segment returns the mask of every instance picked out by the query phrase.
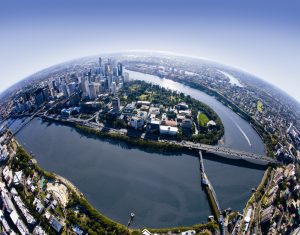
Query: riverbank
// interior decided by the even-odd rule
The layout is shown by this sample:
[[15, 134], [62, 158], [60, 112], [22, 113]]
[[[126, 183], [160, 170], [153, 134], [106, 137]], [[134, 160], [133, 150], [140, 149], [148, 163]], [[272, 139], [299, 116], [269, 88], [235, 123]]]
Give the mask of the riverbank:
[[[124, 235], [128, 235], [132, 233], [125, 226], [114, 221], [103, 215], [94, 208], [87, 200], [77, 187], [73, 185], [70, 181], [61, 176], [54, 173], [48, 172], [41, 168], [15, 139], [16, 153], [17, 159], [14, 158], [12, 161], [12, 165], [13, 169], [24, 170], [25, 177], [26, 176], [34, 175], [40, 179], [43, 178], [49, 181], [59, 182], [63, 184], [67, 187], [69, 195], [69, 199], [66, 207], [62, 208], [64, 212], [65, 231], [73, 226], [77, 225], [85, 231], [88, 231], [89, 234], [104, 234], [106, 231], [110, 233]], [[31, 204], [30, 200], [28, 201], [23, 198], [24, 202], [30, 210], [32, 214], [38, 216]], [[47, 224], [43, 220], [42, 226], [51, 234], [51, 230]], [[77, 216], [73, 208], [77, 208], [78, 212], [82, 215]], [[35, 197], [39, 196], [35, 192]], [[89, 229], [94, 227], [99, 229]], [[40, 214], [36, 219], [40, 218]], [[44, 193], [40, 192], [41, 196]], [[22, 191], [20, 191], [20, 192], [22, 196]], [[89, 225], [86, 225], [88, 221]], [[19, 190], [23, 190], [17, 188]]]
[[135, 147], [139, 147], [146, 151], [151, 152], [164, 153], [168, 154], [169, 153], [175, 154], [183, 150], [184, 150], [184, 148], [176, 144], [171, 143], [167, 142], [162, 142], [149, 140], [145, 140], [140, 138], [135, 138], [125, 135], [114, 133], [107, 131], [102, 131], [98, 129], [93, 128], [72, 122], [67, 120], [50, 118], [48, 117], [43, 117], [43, 120], [47, 121], [51, 123], [52, 122], [59, 123], [65, 125], [70, 126], [76, 129], [79, 133], [91, 135], [96, 136], [99, 138], [106, 139], [108, 138], [114, 140], [123, 141], [123, 142]]
[[[132, 148], [130, 147], [141, 149], [146, 152], [153, 153], [157, 153], [167, 155], [178, 155], [183, 153], [194, 156], [197, 155], [199, 150], [205, 151], [211, 147], [213, 148], [213, 146], [202, 144], [200, 144], [200, 148], [197, 143], [182, 141], [180, 142], [172, 140], [153, 140], [144, 138], [140, 136], [132, 136], [122, 132], [117, 129], [106, 129], [106, 128], [93, 125], [79, 123], [65, 119], [48, 117], [43, 117], [43, 121], [44, 120], [51, 123], [52, 122], [61, 124], [72, 127], [78, 132], [87, 136], [96, 137], [100, 139], [108, 141], [111, 140], [111, 143], [126, 143], [128, 148]], [[253, 153], [249, 158], [237, 157], [226, 156], [226, 152], [225, 155], [218, 156], [218, 158], [214, 157], [209, 159], [225, 162], [232, 161], [234, 162], [230, 163], [234, 165], [244, 163], [255, 168], [269, 164], [272, 164], [272, 159], [268, 164], [268, 159], [263, 160], [259, 161], [259, 155], [251, 157]], [[215, 148], [219, 149], [217, 146]], [[263, 156], [260, 157], [264, 158]]]
[[[105, 138], [103, 139], [105, 139], [109, 136], [105, 135], [101, 137]], [[116, 138], [116, 140], [119, 140], [119, 138]], [[88, 133], [84, 131], [82, 131], [85, 133]], [[142, 148], [143, 148], [143, 147], [142, 146]], [[160, 150], [160, 149], [159, 148], [159, 150]]]
[[216, 91], [212, 90], [197, 83], [189, 81], [185, 84], [191, 87], [202, 91], [209, 95], [214, 96], [217, 100], [237, 114], [243, 119], [251, 124], [251, 125], [254, 129], [259, 135], [263, 141], [264, 145], [265, 145], [266, 151], [267, 156], [272, 157], [274, 158], [273, 147], [273, 143], [272, 139], [275, 138], [269, 133], [252, 117], [231, 101], [227, 99], [224, 95], [221, 94]]
[[[78, 224], [84, 231], [88, 231], [89, 228], [83, 222], [88, 218], [85, 217], [92, 218], [97, 221], [95, 222], [101, 221], [101, 227], [105, 228], [113, 226], [119, 226], [122, 228], [126, 228], [123, 224], [116, 223], [100, 213], [92, 206], [82, 194], [77, 187], [68, 180], [61, 176], [57, 174], [48, 172], [43, 170], [35, 162], [34, 169], [38, 169], [39, 174], [41, 174], [47, 178], [51, 177], [52, 181], [63, 183], [68, 189], [70, 193], [70, 200], [65, 210], [67, 214], [66, 226], [70, 226], [73, 224]], [[190, 230], [196, 230], [197, 232], [201, 232], [205, 231], [207, 234], [211, 234], [214, 230], [214, 223], [210, 223], [206, 224], [199, 224], [191, 226], [180, 227], [164, 229], [154, 228], [150, 228], [147, 230], [154, 231], [172, 231], [174, 232]], [[125, 232], [121, 233], [121, 229], [118, 234], [141, 234], [142, 228], [140, 229], [125, 229]], [[79, 214], [83, 213], [85, 216], [77, 216], [77, 214], [72, 212], [75, 207], [77, 211], [80, 207]], [[88, 234], [94, 234], [90, 230]], [[80, 221], [83, 217], [84, 221]], [[96, 234], [102, 234], [101, 232]]]
[[[238, 115], [243, 119], [248, 122], [260, 137], [264, 143], [266, 155], [274, 158], [274, 153], [273, 149], [276, 138], [276, 137], [268, 132], [251, 116], [243, 110], [232, 101], [228, 99], [223, 95], [218, 92], [200, 84], [198, 82], [190, 80], [182, 80], [171, 77], [167, 77], [166, 79], [168, 79], [172, 81], [189, 87], [200, 91], [210, 96], [212, 96], [219, 102], [231, 110]], [[125, 68], [129, 71], [137, 72], [140, 73], [144, 73], [153, 76], [157, 76], [145, 71], [141, 72], [138, 70], [130, 68]]]

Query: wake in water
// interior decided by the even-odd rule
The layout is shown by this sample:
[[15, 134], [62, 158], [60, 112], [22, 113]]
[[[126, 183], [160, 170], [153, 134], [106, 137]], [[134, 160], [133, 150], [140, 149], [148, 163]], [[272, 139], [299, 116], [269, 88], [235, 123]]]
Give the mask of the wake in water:
[[252, 146], [252, 145], [250, 141], [250, 140], [246, 134], [238, 124], [234, 121], [233, 121], [235, 125], [236, 125], [240, 132], [241, 132], [248, 143], [251, 148]]

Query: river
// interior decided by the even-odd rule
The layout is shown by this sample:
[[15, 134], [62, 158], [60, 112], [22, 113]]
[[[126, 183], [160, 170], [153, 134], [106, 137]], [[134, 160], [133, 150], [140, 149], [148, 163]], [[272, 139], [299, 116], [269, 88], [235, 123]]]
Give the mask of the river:
[[[205, 192], [201, 189], [198, 160], [196, 157], [184, 154], [174, 155], [165, 155], [146, 152], [141, 149], [136, 149], [118, 141], [102, 140], [78, 133], [75, 129], [54, 123], [50, 124], [36, 118], [20, 131], [16, 136], [17, 140], [24, 146], [27, 151], [32, 151], [40, 166], [47, 170], [61, 175], [67, 178], [79, 188], [95, 208], [107, 216], [121, 223], [126, 224], [129, 218], [130, 211], [136, 214], [132, 227], [165, 227], [191, 225], [206, 221], [210, 211]], [[213, 160], [204, 156], [204, 163], [207, 174], [215, 189], [222, 208], [231, 208], [237, 210], [242, 210], [251, 193], [251, 188], [258, 185], [263, 174], [263, 170], [259, 169], [249, 168], [244, 165], [231, 165], [225, 162]], [[202, 92], [169, 80], [130, 71], [130, 77], [156, 83], [162, 86], [183, 92], [211, 106], [218, 114], [224, 123], [225, 131], [225, 145], [235, 148], [262, 154], [265, 150], [259, 137], [250, 125], [233, 112], [221, 104], [213, 97], [209, 96]], [[13, 129], [21, 123], [18, 119], [11, 127]]]

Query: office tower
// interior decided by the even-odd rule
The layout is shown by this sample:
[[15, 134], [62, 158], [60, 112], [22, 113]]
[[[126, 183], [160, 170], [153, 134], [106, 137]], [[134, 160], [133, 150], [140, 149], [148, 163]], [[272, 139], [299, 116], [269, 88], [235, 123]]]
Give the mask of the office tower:
[[96, 88], [94, 84], [92, 83], [93, 84], [89, 84], [89, 97], [92, 101], [93, 100], [95, 99], [97, 95], [96, 94]]
[[106, 91], [108, 91], [109, 87], [109, 83], [107, 79], [105, 80], [104, 89]]
[[124, 82], [128, 82], [129, 80], [129, 74], [130, 73], [126, 72], [124, 74]]
[[62, 84], [64, 85], [61, 85], [61, 91], [63, 92], [64, 96], [64, 97], [68, 97], [69, 95], [68, 89], [66, 84]]
[[74, 94], [77, 90], [77, 84], [74, 82], [70, 83], [68, 85], [69, 94], [71, 95]]
[[39, 88], [34, 92], [35, 103], [37, 107], [39, 107], [44, 103], [45, 99], [43, 93], [43, 89]]
[[59, 91], [59, 87], [58, 83], [54, 80], [52, 82], [52, 86], [58, 94]]
[[111, 88], [112, 82], [112, 76], [108, 76], [106, 79], [108, 83], [108, 89]]
[[113, 67], [113, 76], [118, 76], [118, 68], [117, 67]]
[[71, 106], [75, 106], [79, 105], [80, 98], [80, 94], [78, 93], [74, 93], [71, 97], [70, 95], [69, 101], [70, 99], [70, 104]]
[[112, 106], [114, 110], [119, 111], [120, 107], [120, 99], [117, 97], [116, 97], [112, 99]]
[[104, 73], [106, 77], [112, 75], [113, 73], [113, 67], [110, 63], [106, 63], [104, 69]]
[[99, 66], [101, 69], [102, 65], [102, 59], [103, 58], [99, 57]]
[[89, 92], [89, 84], [88, 77], [84, 77], [81, 84], [81, 87], [84, 94], [88, 94]]
[[113, 95], [115, 95], [117, 90], [117, 87], [115, 82], [112, 82], [111, 89]]
[[96, 82], [94, 83], [93, 83], [95, 87], [96, 96], [97, 95], [101, 94], [100, 93], [100, 83]]
[[122, 76], [123, 74], [123, 68], [122, 63], [119, 62], [117, 65], [117, 74], [118, 72], [117, 76]]
[[49, 101], [50, 99], [50, 92], [48, 86], [47, 86], [43, 88], [43, 94], [45, 101]]

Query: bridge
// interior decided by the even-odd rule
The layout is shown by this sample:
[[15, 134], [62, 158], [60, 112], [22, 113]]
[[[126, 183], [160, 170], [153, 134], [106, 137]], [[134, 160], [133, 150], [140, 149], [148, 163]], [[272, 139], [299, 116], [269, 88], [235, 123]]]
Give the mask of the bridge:
[[[267, 165], [268, 163], [276, 164], [280, 163], [276, 159], [261, 155], [244, 151], [233, 149], [229, 147], [211, 145], [196, 143], [188, 141], [181, 141], [181, 142], [174, 140], [168, 140], [167, 142], [180, 146], [187, 149], [193, 149], [199, 151], [221, 155], [228, 158], [240, 160], [239, 159], [245, 160], [257, 164]], [[80, 119], [73, 118], [68, 121], [83, 125], [88, 126], [92, 128], [101, 128], [101, 130], [108, 129], [103, 127], [99, 122], [96, 114], [88, 120], [84, 121]], [[108, 130], [115, 133], [123, 135], [126, 134], [130, 134], [126, 131], [112, 128], [109, 128]], [[35, 117], [39, 113], [37, 112], [31, 116], [28, 121], [21, 126], [14, 134], [15, 135]], [[96, 123], [90, 126], [89, 125], [89, 121], [94, 118], [96, 119]], [[162, 139], [158, 136], [157, 140], [161, 142], [166, 142], [166, 140]], [[145, 136], [142, 135], [138, 137], [144, 139]], [[46, 116], [47, 112], [42, 115]], [[131, 137], [137, 137], [136, 135]], [[55, 106], [56, 104], [52, 105]]]
[[229, 156], [233, 159], [241, 159], [257, 163], [261, 163], [265, 164], [272, 163], [276, 164], [279, 163], [277, 160], [266, 156], [248, 152], [234, 149], [228, 147], [220, 146], [216, 146], [203, 144], [199, 144], [190, 142], [185, 142], [181, 144], [183, 145], [181, 146], [192, 149], [200, 150], [208, 153], [219, 154], [227, 156]]
[[12, 135], [13, 136], [14, 136], [19, 132], [28, 124], [39, 114], [40, 110], [36, 111], [35, 113], [28, 117], [28, 119], [17, 128]]
[[198, 158], [199, 156], [199, 162], [201, 177], [201, 183], [206, 192], [209, 201], [211, 206], [212, 211], [219, 224], [221, 232], [222, 235], [225, 235], [225, 229], [226, 231], [224, 224], [224, 219], [223, 217], [221, 208], [214, 189], [205, 172], [203, 159], [202, 155], [202, 151], [200, 149], [199, 153]]
[[214, 211], [216, 217], [219, 219], [221, 212], [221, 208], [215, 192], [213, 187], [208, 178], [205, 172], [203, 160], [202, 153], [203, 152], [199, 151], [199, 161], [201, 177], [201, 184], [206, 187], [207, 187], [206, 189], [210, 191], [212, 198], [211, 197], [212, 202], [217, 210], [218, 211]]
[[[46, 105], [45, 104], [34, 113], [30, 116], [28, 118], [28, 120], [27, 120], [18, 127], [13, 134], [14, 137], [18, 132], [19, 132], [28, 124], [36, 117], [40, 114], [40, 116], [46, 115], [48, 111], [43, 112], [42, 110], [44, 109]], [[55, 103], [49, 108], [47, 109], [49, 110], [56, 106], [59, 103]], [[67, 99], [62, 100], [64, 101], [60, 101], [64, 103], [67, 102]]]

